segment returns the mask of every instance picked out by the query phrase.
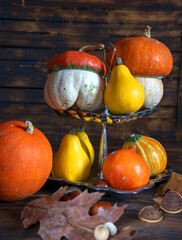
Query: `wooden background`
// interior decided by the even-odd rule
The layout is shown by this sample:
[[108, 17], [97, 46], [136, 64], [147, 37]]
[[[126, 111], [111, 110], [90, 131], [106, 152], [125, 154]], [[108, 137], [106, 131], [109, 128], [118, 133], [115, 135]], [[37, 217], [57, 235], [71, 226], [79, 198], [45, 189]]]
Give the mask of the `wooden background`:
[[[153, 0], [149, 1], [141, 0], [120, 0], [94, 0], [90, 1], [82, 0], [77, 1], [70, 0], [0, 0], [0, 122], [11, 120], [32, 121], [35, 127], [39, 128], [48, 138], [53, 148], [54, 152], [58, 149], [61, 139], [72, 127], [85, 123], [87, 133], [88, 133], [97, 153], [98, 151], [102, 126], [98, 123], [59, 117], [45, 102], [43, 94], [43, 90], [47, 74], [46, 63], [53, 55], [69, 50], [77, 50], [84, 45], [102, 43], [106, 44], [110, 42], [114, 43], [124, 37], [135, 36], [142, 34], [146, 25], [152, 26], [152, 37], [157, 39], [165, 44], [171, 50], [174, 60], [174, 65], [171, 74], [163, 79], [164, 87], [164, 97], [159, 105], [160, 107], [155, 113], [148, 117], [116, 126], [107, 126], [109, 152], [118, 149], [123, 143], [124, 139], [133, 133], [138, 133], [156, 138], [166, 147], [177, 146], [182, 146], [182, 65], [181, 50], [182, 36], [181, 32], [182, 16], [182, 1], [176, 0]], [[102, 57], [102, 52], [96, 51], [97, 56]]]

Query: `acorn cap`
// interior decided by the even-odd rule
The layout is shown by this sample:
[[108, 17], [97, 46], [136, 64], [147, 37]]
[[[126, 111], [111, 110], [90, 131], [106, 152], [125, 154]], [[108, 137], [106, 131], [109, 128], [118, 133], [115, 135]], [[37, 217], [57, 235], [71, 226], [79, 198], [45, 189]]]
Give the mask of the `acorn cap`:
[[165, 212], [172, 213], [178, 213], [182, 211], [182, 199], [181, 195], [177, 192], [173, 191], [168, 191], [164, 196], [162, 202], [160, 204], [161, 209], [165, 211]]
[[108, 228], [110, 236], [113, 236], [117, 234], [117, 227], [115, 226], [116, 225], [111, 222], [107, 222], [103, 225]]
[[109, 230], [106, 226], [102, 225], [98, 225], [95, 229], [94, 232], [94, 236], [96, 240], [107, 240], [109, 237]]
[[148, 206], [144, 207], [140, 212], [139, 211], [138, 218], [142, 220], [142, 221], [149, 222], [153, 223], [161, 221], [163, 218], [163, 216], [162, 216], [160, 211], [154, 207], [152, 206]]

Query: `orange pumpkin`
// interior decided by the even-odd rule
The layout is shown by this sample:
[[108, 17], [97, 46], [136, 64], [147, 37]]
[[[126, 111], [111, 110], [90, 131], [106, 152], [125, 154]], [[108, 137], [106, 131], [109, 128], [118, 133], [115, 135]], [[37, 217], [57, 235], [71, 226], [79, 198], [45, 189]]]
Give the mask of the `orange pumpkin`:
[[99, 73], [99, 74], [102, 73], [105, 77], [106, 71], [106, 67], [104, 63], [98, 58], [95, 56], [85, 52], [77, 51], [68, 51], [56, 55], [51, 58], [48, 62], [47, 67], [49, 71], [49, 72], [56, 71], [63, 69], [79, 69], [88, 70]]
[[144, 158], [148, 165], [150, 170], [150, 175], [151, 177], [161, 173], [165, 170], [167, 163], [167, 155], [165, 150], [163, 146], [156, 140], [150, 137], [144, 136], [137, 134], [132, 134], [131, 136], [127, 138], [122, 147], [122, 149], [127, 149], [133, 146], [136, 148], [136, 152], [141, 156]]
[[107, 156], [103, 163], [102, 169], [104, 178], [113, 188], [121, 190], [133, 190], [145, 185], [148, 184], [150, 176], [149, 173], [149, 169], [147, 164], [143, 158], [138, 154], [136, 153], [135, 148], [132, 147], [126, 150], [120, 149], [113, 152]]
[[52, 168], [52, 164], [53, 154], [51, 146], [48, 140], [42, 132], [37, 129], [28, 121], [24, 123], [20, 121], [9, 121], [0, 124], [0, 189], [0, 200], [7, 201], [11, 201], [20, 200], [28, 197], [39, 190], [44, 184], [48, 178], [50, 174]]
[[[173, 64], [173, 58], [171, 53], [167, 46], [161, 42], [151, 37], [150, 28], [148, 25], [143, 35], [134, 37], [130, 37], [124, 38], [118, 41], [115, 45], [116, 49], [115, 58], [118, 57], [122, 59], [123, 64], [127, 66], [132, 74], [136, 75], [155, 76], [166, 76], [171, 72]], [[113, 50], [112, 48], [108, 53], [107, 60], [108, 64], [110, 67]]]

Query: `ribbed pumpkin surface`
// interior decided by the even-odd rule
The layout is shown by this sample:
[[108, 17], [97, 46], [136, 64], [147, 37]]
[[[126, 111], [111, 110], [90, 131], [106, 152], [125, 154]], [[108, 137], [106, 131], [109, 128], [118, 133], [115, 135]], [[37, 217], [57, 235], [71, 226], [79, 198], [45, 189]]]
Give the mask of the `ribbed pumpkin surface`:
[[136, 148], [136, 152], [141, 156], [144, 158], [148, 165], [150, 170], [150, 175], [151, 177], [161, 173], [165, 170], [167, 163], [167, 155], [165, 150], [163, 146], [156, 140], [152, 138], [147, 136], [143, 136], [138, 134], [134, 134], [127, 138], [122, 147], [122, 149], [127, 149], [133, 146]]
[[27, 127], [24, 122], [18, 121], [8, 121], [0, 124], [0, 153], [1, 151], [0, 160], [0, 201], [15, 201], [24, 199], [28, 197], [36, 192], [44, 185], [48, 178], [50, 174], [52, 167], [53, 152], [50, 143], [46, 137], [41, 131], [36, 128], [32, 126], [32, 132], [27, 132]]

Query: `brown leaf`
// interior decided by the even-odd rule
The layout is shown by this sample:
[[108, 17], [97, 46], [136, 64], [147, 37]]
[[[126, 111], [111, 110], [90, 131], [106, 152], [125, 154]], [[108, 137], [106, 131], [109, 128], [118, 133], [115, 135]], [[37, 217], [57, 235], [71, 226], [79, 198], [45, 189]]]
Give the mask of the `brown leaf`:
[[177, 192], [181, 194], [182, 196], [182, 175], [175, 172], [172, 172], [171, 176], [170, 176], [168, 181], [165, 183], [160, 185], [157, 190], [156, 195], [163, 195], [169, 190]]
[[157, 197], [152, 199], [160, 205], [163, 199], [162, 197]]
[[64, 236], [69, 239], [79, 240], [82, 239], [86, 239], [90, 240], [95, 238], [93, 233], [96, 226], [103, 224], [109, 221], [115, 223], [120, 217], [123, 213], [126, 205], [119, 207], [115, 205], [107, 209], [99, 214], [92, 216], [89, 215], [89, 211], [91, 207], [95, 202], [99, 201], [104, 194], [97, 192], [90, 193], [86, 190], [79, 195], [71, 201], [66, 202], [58, 201], [61, 197], [66, 191], [68, 187], [62, 187], [57, 191], [52, 196], [31, 201], [23, 210], [21, 215], [22, 221], [23, 226], [26, 228], [35, 223], [40, 222], [40, 228], [38, 234], [45, 240], [49, 239], [54, 240], [60, 240], [61, 237]]
[[123, 230], [118, 231], [117, 235], [114, 236], [109, 239], [113, 240], [129, 240], [134, 239], [132, 238], [136, 235], [136, 231], [135, 231], [130, 227], [126, 227], [122, 229]]
[[[46, 209], [50, 207], [54, 202], [56, 203], [66, 191], [67, 189], [67, 187], [63, 187], [65, 188], [61, 188], [57, 191], [51, 196], [46, 198], [42, 198], [34, 200], [29, 203], [29, 206], [26, 206], [23, 210], [21, 214], [22, 223], [24, 227], [25, 228], [26, 228], [33, 224], [37, 223], [39, 219], [45, 215], [46, 217], [47, 215], [47, 211]], [[33, 208], [32, 206], [36, 206], [38, 208]]]

